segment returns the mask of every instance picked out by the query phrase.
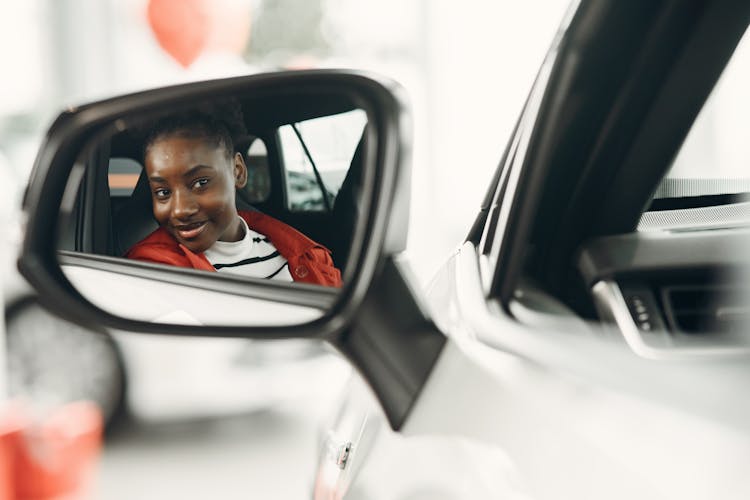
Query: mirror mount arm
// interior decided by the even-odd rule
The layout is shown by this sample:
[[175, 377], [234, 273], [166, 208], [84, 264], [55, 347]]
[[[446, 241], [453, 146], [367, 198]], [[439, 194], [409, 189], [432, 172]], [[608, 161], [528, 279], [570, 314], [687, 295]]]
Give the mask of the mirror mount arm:
[[380, 272], [372, 284], [353, 323], [334, 343], [362, 374], [368, 382], [379, 400], [392, 428], [400, 430], [426, 382], [447, 340], [416, 300], [415, 290], [411, 287], [400, 262], [391, 257], [387, 257]]

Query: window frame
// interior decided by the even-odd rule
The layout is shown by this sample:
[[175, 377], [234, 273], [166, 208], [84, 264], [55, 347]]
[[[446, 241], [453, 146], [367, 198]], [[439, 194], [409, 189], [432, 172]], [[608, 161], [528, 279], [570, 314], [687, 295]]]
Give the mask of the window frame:
[[[737, 12], [750, 13], [750, 8], [735, 0], [725, 0], [707, 6], [703, 3], [652, 5], [613, 4], [599, 11], [590, 4], [582, 4], [569, 25], [563, 27], [544, 64], [555, 62], [544, 85], [535, 84], [543, 93], [540, 107], [532, 113], [524, 109], [531, 125], [520, 127], [516, 135], [528, 134], [530, 145], [522, 143], [512, 158], [507, 187], [498, 181], [497, 194], [504, 197], [484, 226], [485, 232], [497, 224], [488, 257], [483, 256], [485, 274], [492, 273], [490, 284], [484, 282], [485, 296], [497, 298], [506, 312], [521, 276], [533, 278], [541, 287], [556, 296], [564, 291], [579, 243], [591, 237], [635, 230], [643, 206], [667, 167], [670, 160], [725, 65], [746, 27]], [[631, 67], [622, 68], [624, 79], [612, 79], [612, 94], [586, 93], [581, 81], [595, 88], [600, 85], [602, 64], [596, 57], [604, 52], [612, 65], [612, 48], [627, 51]], [[590, 145], [571, 134], [569, 108], [583, 121], [592, 109], [606, 111]], [[581, 171], [581, 177], [572, 177], [570, 191], [556, 194], [547, 173], [556, 171], [558, 176], [573, 166]], [[638, 25], [648, 36], [630, 30], [634, 43], [626, 44], [611, 30], [613, 17], [630, 16], [621, 23], [625, 26]], [[533, 270], [526, 267], [529, 252], [541, 252]], [[586, 23], [589, 30], [602, 29], [595, 35], [580, 36]], [[702, 68], [698, 79], [685, 80], [697, 68]], [[583, 163], [569, 152], [585, 153]], [[640, 162], [647, 163], [637, 169], [632, 164]], [[625, 156], [621, 150], [630, 140]], [[654, 67], [661, 68], [657, 75], [651, 71]], [[653, 12], [654, 16], [644, 16], [645, 11]], [[675, 96], [675, 87], [684, 91]]]

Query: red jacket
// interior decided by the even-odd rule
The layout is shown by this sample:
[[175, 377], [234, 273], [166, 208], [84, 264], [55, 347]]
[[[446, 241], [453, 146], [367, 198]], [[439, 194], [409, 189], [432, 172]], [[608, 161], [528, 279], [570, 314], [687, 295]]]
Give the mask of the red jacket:
[[[295, 281], [337, 287], [342, 285], [340, 271], [334, 266], [329, 250], [291, 227], [278, 220], [259, 212], [239, 211], [239, 215], [245, 220], [251, 229], [267, 237], [283, 257], [287, 259], [290, 273]], [[216, 272], [203, 253], [195, 253], [176, 241], [168, 231], [160, 227], [127, 251], [124, 257], [140, 260]]]

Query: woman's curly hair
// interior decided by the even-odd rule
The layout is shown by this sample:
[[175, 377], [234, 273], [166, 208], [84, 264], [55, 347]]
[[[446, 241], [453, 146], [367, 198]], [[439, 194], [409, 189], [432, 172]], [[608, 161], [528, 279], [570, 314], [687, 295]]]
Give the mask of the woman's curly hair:
[[147, 132], [143, 145], [143, 159], [153, 143], [166, 136], [178, 136], [190, 138], [202, 138], [212, 142], [218, 147], [223, 147], [228, 158], [232, 157], [235, 151], [234, 144], [247, 134], [242, 109], [238, 101], [234, 99], [225, 99], [206, 102], [160, 117]]

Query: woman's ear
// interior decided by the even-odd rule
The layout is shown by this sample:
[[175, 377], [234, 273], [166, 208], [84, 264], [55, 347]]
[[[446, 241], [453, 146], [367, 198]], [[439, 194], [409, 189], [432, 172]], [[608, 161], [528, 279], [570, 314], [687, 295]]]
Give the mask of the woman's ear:
[[242, 153], [235, 153], [234, 158], [234, 173], [235, 187], [238, 189], [244, 188], [247, 183], [248, 175], [247, 169]]

